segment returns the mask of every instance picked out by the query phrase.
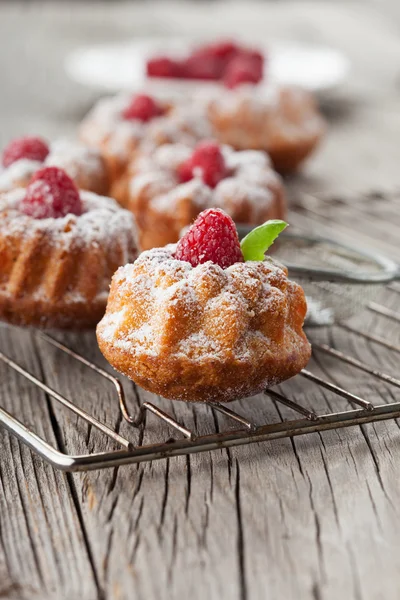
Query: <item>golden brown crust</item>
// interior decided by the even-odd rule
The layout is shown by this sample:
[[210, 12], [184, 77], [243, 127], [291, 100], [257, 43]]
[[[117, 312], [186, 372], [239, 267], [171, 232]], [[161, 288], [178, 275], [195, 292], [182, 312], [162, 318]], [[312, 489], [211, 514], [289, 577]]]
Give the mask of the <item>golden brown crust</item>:
[[94, 327], [104, 312], [111, 276], [120, 265], [136, 258], [138, 252], [136, 240], [134, 219], [130, 213], [119, 208], [113, 200], [100, 197], [89, 192], [80, 192], [85, 211], [81, 216], [69, 215], [59, 219], [34, 219], [19, 212], [18, 205], [24, 195], [24, 189], [18, 189], [0, 196], [0, 318], [12, 324], [45, 327], [72, 328]]
[[85, 300], [78, 302], [71, 303], [62, 301], [49, 303], [48, 300], [33, 299], [30, 297], [12, 298], [7, 294], [0, 292], [0, 320], [13, 325], [34, 327], [44, 329], [63, 329], [74, 330], [91, 329], [95, 327], [104, 314], [106, 302], [106, 295], [101, 299], [93, 300], [89, 303]]
[[288, 87], [284, 87], [277, 91], [277, 98], [271, 102], [258, 101], [251, 96], [235, 92], [229, 92], [232, 96], [229, 101], [229, 111], [224, 104], [223, 98], [217, 101], [213, 100], [208, 104], [208, 115], [216, 137], [222, 142], [230, 145], [238, 149], [245, 149], [249, 148], [266, 151], [270, 156], [276, 170], [281, 173], [288, 173], [296, 170], [300, 165], [314, 150], [324, 134], [325, 126], [324, 121], [319, 113], [312, 95], [308, 91]]
[[135, 263], [120, 269], [113, 278], [106, 314], [96, 329], [99, 347], [112, 366], [148, 390], [168, 398], [189, 401], [205, 401], [212, 400], [226, 402], [253, 395], [298, 373], [309, 362], [310, 346], [302, 329], [306, 308], [303, 290], [296, 284], [288, 280], [285, 270], [269, 260], [262, 263], [238, 263], [225, 270], [209, 262], [194, 268], [187, 263], [172, 259], [174, 246], [143, 253]]

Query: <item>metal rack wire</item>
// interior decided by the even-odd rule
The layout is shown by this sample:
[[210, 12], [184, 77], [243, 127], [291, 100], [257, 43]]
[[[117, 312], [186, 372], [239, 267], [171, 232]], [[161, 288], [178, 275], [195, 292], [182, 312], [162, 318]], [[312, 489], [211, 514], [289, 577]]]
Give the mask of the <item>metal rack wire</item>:
[[[114, 385], [121, 413], [126, 421], [133, 427], [141, 426], [148, 410], [183, 437], [145, 446], [135, 446], [128, 440], [28, 372], [23, 367], [0, 351], [0, 360], [34, 384], [58, 402], [120, 445], [120, 450], [75, 456], [66, 454], [53, 447], [15, 417], [0, 406], [0, 426], [5, 428], [55, 468], [65, 471], [85, 471], [136, 463], [264, 441], [368, 423], [400, 417], [400, 402], [376, 405], [304, 369], [299, 376], [327, 390], [356, 407], [348, 410], [320, 415], [272, 389], [266, 389], [264, 393], [271, 398], [273, 402], [283, 404], [299, 414], [301, 418], [278, 423], [257, 425], [224, 405], [212, 401], [206, 404], [238, 424], [237, 429], [209, 435], [197, 435], [151, 402], [143, 402], [136, 417], [130, 414], [121, 382], [117, 378], [47, 334], [42, 332], [35, 332], [41, 339], [91, 369]], [[313, 350], [324, 353], [395, 387], [400, 389], [400, 380], [326, 344], [313, 344]], [[377, 343], [394, 352], [400, 353], [400, 346], [345, 323], [338, 323], [338, 327], [349, 333], [356, 334], [371, 342]], [[371, 303], [366, 307], [371, 311], [400, 323], [400, 314], [375, 303]], [[393, 291], [399, 292], [398, 288], [390, 286]]]

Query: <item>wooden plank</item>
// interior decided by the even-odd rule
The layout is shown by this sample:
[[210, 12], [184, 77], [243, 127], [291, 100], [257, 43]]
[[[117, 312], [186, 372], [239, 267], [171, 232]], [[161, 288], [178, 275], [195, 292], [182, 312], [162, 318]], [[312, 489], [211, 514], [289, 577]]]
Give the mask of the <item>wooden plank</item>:
[[[4, 432], [0, 432], [0, 598], [55, 598], [61, 589], [66, 597], [74, 597], [79, 590], [82, 600], [97, 598], [97, 587], [78, 513], [66, 476], [57, 472], [32, 455], [30, 451]], [[45, 395], [0, 362], [0, 403], [52, 444], [57, 444]], [[30, 372], [40, 377], [40, 367], [35, 347], [29, 334], [0, 326], [0, 348], [27, 367]]]
[[[198, 597], [198, 582], [201, 578], [212, 594], [212, 579], [207, 584], [207, 570], [213, 563], [213, 553], [208, 553], [204, 547], [209, 509], [209, 499], [214, 492], [219, 497], [221, 491], [213, 492], [213, 470], [216, 464], [228, 464], [228, 457], [217, 455], [182, 458], [145, 465], [133, 466], [99, 474], [91, 473], [74, 475], [77, 496], [80, 498], [89, 541], [93, 550], [100, 583], [107, 597], [126, 597], [134, 586], [138, 598], [161, 597], [167, 585], [177, 595], [185, 592]], [[99, 451], [110, 447], [108, 441], [92, 430], [89, 439], [84, 425], [77, 430], [75, 421], [54, 407], [55, 413], [68, 451], [85, 452], [94, 448]], [[92, 407], [94, 415], [104, 418], [105, 413], [110, 414], [110, 406], [115, 400], [87, 370], [84, 374], [79, 366], [74, 372], [78, 380], [85, 378], [85, 403]], [[52, 356], [41, 346], [40, 352], [46, 380], [70, 396], [77, 391], [68, 373], [69, 367], [59, 368], [61, 358]], [[229, 504], [220, 508], [225, 522], [233, 521], [226, 532], [231, 551], [224, 558], [232, 573], [237, 569], [237, 562], [235, 538], [237, 534], [234, 486], [228, 494]], [[141, 436], [132, 434], [126, 424], [121, 423], [120, 430], [138, 443], [149, 443], [169, 438], [172, 432], [160, 424], [153, 415], [148, 415], [146, 428]], [[185, 406], [172, 407], [170, 403], [161, 400], [161, 405], [189, 427], [199, 426], [205, 432], [214, 430], [214, 419], [210, 413], [207, 422], [196, 422], [192, 410]], [[92, 336], [87, 335], [84, 345], [79, 337], [79, 348], [87, 357], [100, 359]], [[129, 383], [127, 391], [134, 407], [138, 402], [154, 397], [140, 390], [137, 400]], [[223, 542], [225, 538], [217, 527], [212, 530], [219, 539], [220, 552], [223, 556]], [[193, 539], [194, 543], [189, 552], [183, 554], [179, 551], [188, 539]], [[193, 576], [189, 582], [183, 575], [189, 567]], [[203, 559], [196, 564], [194, 559], [199, 549]], [[198, 473], [200, 478], [191, 485], [192, 473]], [[232, 591], [239, 589], [236, 577], [232, 582]], [[111, 414], [118, 420], [117, 407]], [[228, 470], [225, 465], [225, 476], [228, 484]]]

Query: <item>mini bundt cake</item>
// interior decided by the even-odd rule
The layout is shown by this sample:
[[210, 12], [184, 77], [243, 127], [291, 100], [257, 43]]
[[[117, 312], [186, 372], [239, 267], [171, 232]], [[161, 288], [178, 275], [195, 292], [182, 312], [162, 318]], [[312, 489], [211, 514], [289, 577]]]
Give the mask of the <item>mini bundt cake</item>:
[[80, 138], [85, 143], [100, 150], [107, 164], [111, 182], [110, 195], [124, 204], [126, 181], [119, 182], [129, 163], [135, 156], [138, 149], [143, 143], [149, 150], [162, 144], [181, 141], [189, 143], [200, 139], [209, 133], [209, 125], [204, 115], [190, 107], [142, 94], [138, 95], [124, 94], [113, 97], [104, 98], [97, 103], [82, 122], [80, 129]]
[[134, 214], [139, 228], [140, 244], [144, 250], [178, 241], [182, 229], [190, 224], [202, 210], [211, 207], [223, 208], [237, 223], [259, 224], [271, 218], [282, 219], [285, 215], [285, 201], [283, 185], [280, 177], [272, 168], [267, 155], [263, 152], [251, 151], [236, 151], [231, 148], [214, 142], [204, 141], [197, 145], [195, 149], [181, 144], [166, 144], [150, 153], [141, 155], [130, 167], [130, 197], [127, 206]]
[[56, 166], [63, 169], [75, 182], [79, 189], [91, 191], [100, 195], [107, 195], [109, 186], [108, 176], [105, 162], [97, 149], [87, 147], [80, 142], [64, 139], [49, 144], [40, 138], [34, 137], [24, 137], [12, 140], [3, 152], [3, 169], [0, 173], [0, 193], [20, 187], [25, 187], [29, 184], [32, 177], [35, 172], [45, 166]]
[[[243, 261], [248, 256], [252, 257], [250, 233], [245, 239], [243, 255], [234, 223], [228, 215], [218, 209], [210, 209], [203, 212], [178, 244], [143, 252], [135, 263], [120, 268], [113, 277], [106, 314], [97, 327], [97, 337], [101, 351], [113, 367], [146, 389], [170, 399], [189, 401], [229, 401], [253, 395], [298, 373], [308, 363], [311, 349], [302, 328], [306, 312], [306, 302], [302, 287], [288, 280], [286, 268], [269, 259]], [[257, 234], [255, 258], [261, 249], [259, 231], [275, 231], [265, 248], [276, 236], [276, 228], [282, 230], [281, 221], [272, 221], [254, 230]]]
[[131, 213], [120, 208], [114, 200], [86, 191], [79, 192], [74, 183], [63, 170], [56, 167], [45, 167], [34, 174], [28, 188], [18, 188], [0, 195], [0, 319], [16, 325], [31, 325], [40, 327], [73, 328], [91, 327], [97, 323], [104, 313], [112, 275], [119, 266], [135, 259], [138, 254], [134, 219]]
[[310, 155], [319, 142], [325, 130], [324, 121], [317, 108], [313, 97], [308, 91], [293, 87], [276, 87], [272, 85], [260, 88], [246, 85], [234, 90], [221, 91], [206, 100], [206, 111], [213, 130], [213, 134], [218, 140], [239, 150], [246, 149], [264, 150], [269, 154], [276, 170], [281, 173], [288, 173], [296, 170], [306, 157]]

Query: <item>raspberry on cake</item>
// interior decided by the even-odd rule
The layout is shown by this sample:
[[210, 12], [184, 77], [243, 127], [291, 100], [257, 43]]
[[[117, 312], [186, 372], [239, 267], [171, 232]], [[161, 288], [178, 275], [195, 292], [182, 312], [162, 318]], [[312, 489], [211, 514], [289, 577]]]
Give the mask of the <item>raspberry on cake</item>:
[[187, 261], [194, 267], [200, 264], [210, 261], [224, 268], [244, 260], [240, 247], [238, 235], [234, 222], [226, 213], [219, 209], [209, 209], [202, 212], [198, 217], [187, 233], [180, 239], [176, 247], [175, 256], [178, 260]]
[[64, 169], [75, 182], [78, 188], [88, 190], [103, 195], [108, 194], [109, 182], [105, 163], [100, 153], [96, 150], [88, 147], [76, 141], [63, 139], [54, 142], [50, 144], [39, 138], [24, 137], [12, 140], [3, 152], [2, 160], [4, 168], [0, 173], [0, 193], [12, 190], [18, 187], [26, 187], [30, 182], [35, 172], [45, 166], [56, 166]]
[[283, 185], [280, 177], [272, 168], [268, 157], [264, 152], [246, 151], [238, 152], [229, 147], [212, 142], [202, 142], [193, 149], [183, 144], [166, 144], [148, 153], [144, 153], [133, 162], [129, 170], [129, 201], [126, 206], [134, 213], [137, 222], [142, 250], [175, 242], [179, 239], [182, 229], [190, 224], [202, 210], [213, 207], [223, 209], [238, 223], [259, 224], [270, 218], [285, 218], [285, 201]]
[[164, 114], [165, 110], [162, 106], [151, 97], [143, 94], [141, 95], [137, 95], [132, 98], [130, 104], [122, 111], [122, 117], [126, 120], [138, 120], [143, 122], [147, 122], [156, 117]]
[[39, 137], [25, 136], [26, 137], [17, 138], [11, 141], [4, 150], [2, 156], [2, 161], [3, 167], [7, 168], [12, 164], [21, 159], [43, 162], [49, 153], [49, 148], [47, 143]]
[[68, 214], [80, 215], [83, 209], [81, 200], [77, 186], [69, 176], [61, 169], [57, 167], [44, 167], [36, 172], [33, 176], [29, 185], [26, 190], [25, 195], [19, 206], [19, 211], [36, 219], [65, 217]]
[[205, 101], [205, 108], [214, 136], [222, 143], [228, 144], [239, 150], [250, 149], [266, 151], [270, 156], [274, 167], [281, 173], [288, 173], [296, 170], [300, 165], [314, 150], [324, 134], [325, 124], [312, 96], [308, 91], [293, 87], [276, 87], [271, 84], [261, 89], [235, 87], [241, 82], [253, 79], [252, 68], [256, 73], [257, 67], [248, 66], [247, 60], [239, 57], [236, 63], [232, 61], [232, 71], [228, 70], [226, 76], [226, 86], [234, 89], [212, 93]]
[[[220, 211], [207, 211], [201, 214], [186, 237], [187, 244], [154, 249], [142, 253], [135, 263], [120, 268], [113, 277], [106, 313], [96, 329], [100, 349], [111, 365], [147, 390], [170, 399], [188, 401], [212, 401], [227, 402], [254, 395], [296, 374], [307, 365], [312, 350], [302, 329], [307, 307], [303, 289], [288, 279], [285, 267], [262, 255], [263, 260], [244, 260], [234, 224], [229, 216]], [[259, 228], [255, 237], [247, 236], [245, 251], [247, 256], [252, 256], [252, 244], [256, 238], [257, 254], [260, 244], [260, 235], [264, 235], [263, 249], [268, 247], [286, 223], [274, 221]]]
[[187, 104], [144, 95], [125, 94], [102, 99], [93, 107], [80, 126], [80, 137], [83, 142], [99, 151], [106, 161], [111, 182], [110, 195], [124, 206], [127, 201], [127, 182], [125, 176], [128, 165], [144, 147], [150, 150], [165, 143], [182, 142], [191, 144], [208, 135], [210, 130], [204, 111], [195, 109]]
[[135, 259], [138, 253], [134, 218], [129, 212], [122, 209], [110, 198], [103, 197], [87, 191], [79, 191], [72, 179], [62, 170], [56, 167], [45, 167], [35, 173], [27, 188], [16, 188], [0, 195], [0, 319], [16, 325], [31, 325], [39, 327], [78, 328], [94, 326], [103, 315], [106, 304], [111, 276], [117, 267]]
[[209, 187], [214, 188], [227, 174], [227, 170], [221, 148], [219, 144], [215, 142], [204, 141], [197, 145], [192, 155], [183, 163], [179, 167], [178, 172], [181, 182], [185, 182], [194, 178], [198, 172], [202, 179]]
[[255, 84], [259, 82], [262, 75], [262, 66], [256, 58], [254, 58], [243, 56], [239, 56], [231, 61], [224, 74], [224, 85], [228, 88], [233, 88], [246, 83]]

